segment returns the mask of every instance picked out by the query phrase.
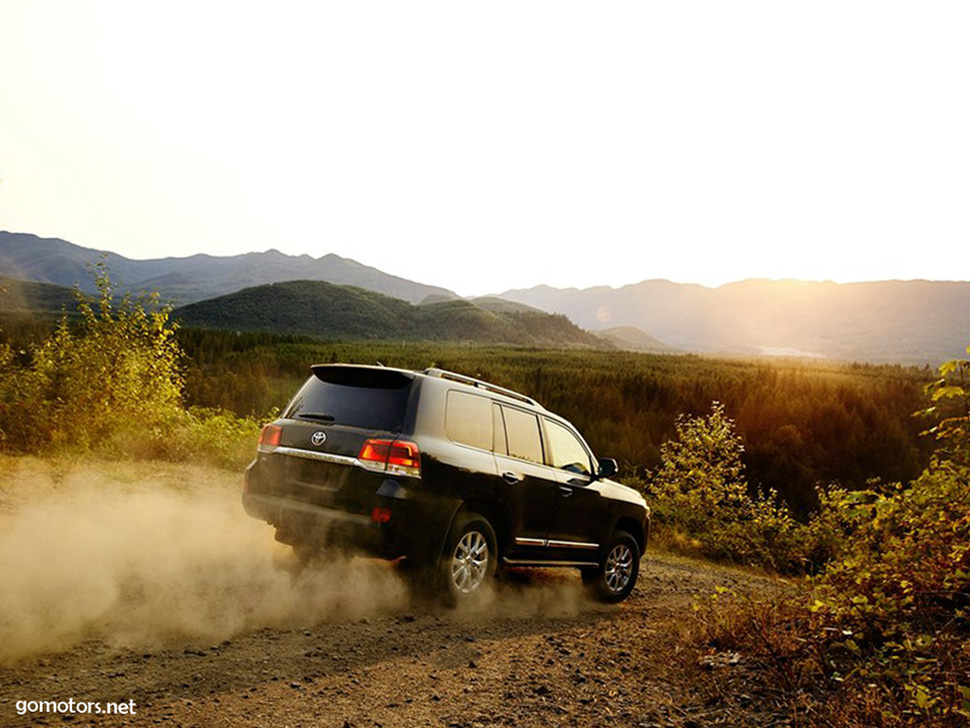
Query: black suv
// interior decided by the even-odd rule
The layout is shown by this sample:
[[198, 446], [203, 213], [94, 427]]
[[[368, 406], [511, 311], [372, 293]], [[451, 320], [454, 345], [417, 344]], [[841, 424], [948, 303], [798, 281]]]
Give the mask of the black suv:
[[276, 526], [278, 540], [292, 545], [300, 556], [310, 557], [332, 543], [392, 559], [404, 557], [410, 569], [429, 575], [453, 602], [471, 596], [501, 566], [548, 566], [580, 568], [585, 583], [600, 599], [617, 603], [633, 590], [649, 532], [649, 510], [638, 492], [606, 479], [616, 471], [616, 460], [596, 459], [572, 425], [523, 394], [437, 368], [419, 372], [376, 366], [328, 364], [312, 366], [312, 375], [276, 421], [263, 427], [256, 460], [247, 469], [243, 500], [247, 512]]

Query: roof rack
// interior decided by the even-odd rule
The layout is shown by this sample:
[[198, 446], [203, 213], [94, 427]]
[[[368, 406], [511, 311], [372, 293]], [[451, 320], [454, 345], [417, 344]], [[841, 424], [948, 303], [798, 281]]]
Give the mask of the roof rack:
[[453, 381], [482, 389], [489, 392], [503, 395], [505, 396], [539, 408], [544, 409], [537, 401], [527, 396], [506, 388], [477, 379], [449, 371], [436, 368], [429, 368], [423, 371], [425, 375]]

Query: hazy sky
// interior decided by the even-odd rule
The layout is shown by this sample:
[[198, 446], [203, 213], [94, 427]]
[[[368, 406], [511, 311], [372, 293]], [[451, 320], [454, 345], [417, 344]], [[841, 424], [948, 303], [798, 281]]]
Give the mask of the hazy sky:
[[277, 250], [319, 256], [333, 252], [402, 276], [472, 295], [543, 283], [560, 286], [621, 285], [649, 278], [716, 284], [751, 277], [854, 280], [894, 278], [970, 279], [970, 2], [737, 1], [539, 2], [173, 2], [0, 0], [0, 229], [52, 236], [138, 258]]

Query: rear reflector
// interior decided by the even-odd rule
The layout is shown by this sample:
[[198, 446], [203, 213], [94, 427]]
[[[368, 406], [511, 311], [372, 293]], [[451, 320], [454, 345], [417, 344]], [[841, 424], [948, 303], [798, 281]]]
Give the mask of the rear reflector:
[[415, 443], [401, 440], [391, 440], [369, 439], [363, 444], [357, 458], [363, 466], [372, 470], [413, 477], [420, 477], [420, 455], [418, 447]]
[[375, 506], [371, 513], [371, 521], [381, 524], [387, 524], [391, 519], [392, 511], [390, 508]]
[[262, 429], [259, 441], [259, 450], [269, 452], [280, 445], [282, 433], [282, 427], [277, 425], [267, 424]]

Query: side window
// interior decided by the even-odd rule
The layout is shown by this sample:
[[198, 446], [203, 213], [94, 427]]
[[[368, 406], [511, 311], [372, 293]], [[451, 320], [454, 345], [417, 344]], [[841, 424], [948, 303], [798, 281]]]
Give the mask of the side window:
[[448, 438], [455, 442], [486, 450], [493, 450], [493, 425], [492, 402], [487, 398], [456, 391], [449, 391], [447, 397], [445, 421], [445, 431]]
[[556, 422], [544, 418], [548, 438], [549, 464], [557, 468], [588, 475], [592, 474], [590, 455], [576, 436], [570, 430]]
[[538, 419], [535, 415], [513, 408], [503, 407], [508, 439], [508, 451], [510, 456], [543, 464], [543, 455], [541, 438]]

